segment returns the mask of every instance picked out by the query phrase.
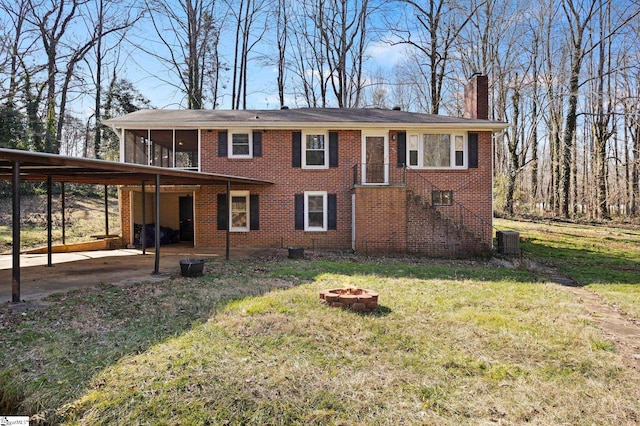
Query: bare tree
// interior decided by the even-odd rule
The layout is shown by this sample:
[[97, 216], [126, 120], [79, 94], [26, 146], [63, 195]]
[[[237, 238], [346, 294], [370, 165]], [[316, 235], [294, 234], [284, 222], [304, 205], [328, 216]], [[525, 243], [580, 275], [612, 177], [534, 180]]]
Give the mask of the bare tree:
[[221, 28], [225, 15], [218, 12], [216, 0], [180, 0], [176, 2], [165, 0], [147, 0], [147, 6], [150, 12], [151, 21], [160, 42], [165, 48], [160, 52], [152, 52], [149, 48], [138, 46], [165, 64], [172, 74], [176, 77], [175, 82], [171, 83], [184, 93], [187, 99], [187, 108], [192, 109], [202, 109], [205, 103], [205, 83], [208, 78], [213, 87], [211, 103], [215, 107], [217, 100], [217, 86], [220, 75], [218, 49]]
[[[45, 133], [42, 151], [59, 153], [71, 86], [76, 74], [77, 67], [87, 54], [103, 37], [128, 27], [130, 22], [126, 14], [118, 16], [108, 28], [103, 26], [99, 30], [91, 20], [85, 7], [89, 0], [43, 0], [37, 1], [29, 0], [30, 9], [26, 20], [37, 29], [46, 60], [46, 96], [44, 97]], [[87, 31], [84, 37], [79, 36], [77, 28]]]
[[590, 23], [596, 15], [597, 6], [596, 2], [590, 1], [577, 2], [573, 0], [563, 0], [562, 5], [567, 21], [567, 31], [569, 32], [571, 53], [570, 58], [570, 72], [568, 84], [568, 102], [560, 155], [561, 173], [559, 189], [560, 193], [560, 207], [561, 213], [565, 218], [570, 216], [569, 206], [571, 189], [571, 176], [573, 147], [577, 121], [577, 110], [582, 64], [586, 54], [585, 40], [585, 34]]
[[[400, 43], [409, 45], [416, 49], [426, 60], [430, 106], [429, 112], [433, 114], [439, 114], [443, 96], [443, 84], [449, 68], [451, 57], [461, 31], [470, 21], [478, 9], [485, 2], [480, 2], [474, 5], [465, 5], [448, 0], [430, 0], [423, 2], [412, 0], [398, 0], [408, 6], [407, 16], [402, 24], [393, 23], [390, 27], [391, 31], [400, 39]], [[486, 72], [486, 70], [475, 69], [479, 72]]]
[[285, 107], [285, 87], [287, 64], [287, 51], [289, 40], [289, 14], [291, 9], [290, 0], [278, 0], [275, 7], [276, 32], [277, 46], [278, 51], [277, 66], [278, 74], [277, 79], [278, 95], [280, 107]]
[[328, 88], [329, 74], [324, 56], [324, 50], [319, 28], [315, 23], [315, 17], [317, 13], [317, 4], [313, 2], [304, 2], [297, 8], [297, 13], [292, 11], [290, 22], [293, 37], [289, 50], [291, 70], [294, 75], [294, 91], [301, 96], [308, 107], [326, 107], [328, 103]]
[[[95, 0], [93, 5], [96, 9], [88, 9], [87, 13], [89, 17], [88, 22], [93, 23], [96, 30], [97, 41], [93, 47], [93, 57], [85, 56], [84, 60], [88, 68], [95, 70], [89, 74], [93, 80], [95, 89], [94, 110], [93, 118], [95, 124], [93, 134], [93, 150], [96, 158], [100, 158], [103, 129], [101, 123], [102, 115], [101, 111], [102, 101], [102, 81], [104, 69], [111, 63], [116, 71], [118, 67], [118, 58], [122, 42], [125, 38], [128, 30], [132, 28], [143, 16], [143, 10], [134, 10], [127, 0]], [[117, 20], [121, 20], [117, 32], [110, 31]], [[114, 36], [112, 40], [108, 38], [109, 32]]]
[[[38, 30], [43, 49], [46, 56], [46, 72], [45, 123], [45, 132], [42, 150], [46, 152], [59, 152], [59, 140], [57, 136], [56, 102], [58, 93], [57, 78], [59, 71], [59, 61], [63, 47], [61, 43], [72, 21], [77, 18], [79, 11], [79, 5], [84, 4], [87, 0], [72, 0], [68, 2], [61, 0], [55, 1], [50, 4], [44, 0], [37, 1], [29, 0], [29, 8], [28, 21]], [[64, 121], [62, 112], [60, 123]]]
[[315, 23], [319, 30], [323, 43], [327, 63], [331, 77], [330, 83], [340, 108], [359, 106], [363, 87], [363, 60], [368, 40], [367, 27], [370, 12], [368, 0], [354, 0], [350, 2], [339, 0], [319, 0], [318, 5], [318, 12]]
[[28, 27], [28, 22], [26, 22], [26, 18], [29, 8], [28, 0], [2, 0], [0, 3], [0, 10], [6, 20], [1, 26], [5, 32], [0, 39], [0, 52], [4, 52], [2, 61], [3, 67], [8, 75], [8, 81], [5, 94], [3, 95], [6, 105], [10, 106], [14, 106], [16, 101], [16, 96], [24, 82], [23, 78], [25, 74], [20, 71], [25, 65], [24, 58], [30, 55], [34, 49], [34, 42], [35, 38], [32, 29]]
[[[602, 41], [595, 52], [597, 64], [595, 71], [594, 89], [595, 99], [592, 107], [593, 115], [593, 131], [595, 146], [595, 162], [597, 209], [600, 218], [610, 219], [607, 203], [607, 185], [606, 181], [607, 169], [607, 145], [613, 133], [610, 127], [613, 115], [613, 104], [610, 99], [605, 101], [606, 94], [612, 94], [611, 89], [611, 46], [610, 42]], [[610, 28], [611, 23], [610, 8], [603, 5], [603, 0], [599, 0], [598, 18], [599, 30], [599, 38], [604, 39], [606, 31]]]
[[248, 68], [251, 52], [262, 39], [267, 31], [266, 15], [266, 4], [265, 0], [240, 0], [239, 3], [226, 0], [228, 2], [230, 13], [233, 17], [235, 25], [235, 41], [234, 58], [232, 68], [232, 109], [247, 109], [247, 96]]

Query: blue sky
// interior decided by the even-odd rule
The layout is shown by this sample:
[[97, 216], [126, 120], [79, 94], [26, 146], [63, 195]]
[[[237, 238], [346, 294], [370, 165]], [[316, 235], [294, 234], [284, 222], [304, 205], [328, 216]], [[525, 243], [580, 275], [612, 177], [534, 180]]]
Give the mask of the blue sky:
[[[156, 59], [142, 52], [137, 52], [133, 46], [126, 48], [131, 50], [130, 57], [123, 69], [123, 73], [139, 90], [142, 94], [151, 100], [153, 106], [160, 108], [184, 108], [184, 94], [162, 80], [172, 79], [165, 66]], [[269, 65], [262, 65], [257, 59], [251, 59], [249, 66], [248, 97], [248, 109], [271, 109], [279, 107], [279, 103], [276, 84], [277, 74], [276, 67]], [[406, 47], [400, 46], [392, 46], [384, 42], [371, 42], [367, 50], [367, 60], [365, 64], [365, 74], [376, 72], [381, 69], [388, 71], [404, 59], [403, 51]], [[154, 38], [156, 34], [143, 35], [135, 34], [136, 41], [145, 43], [146, 49], [152, 49], [157, 53], [162, 53], [166, 48], [158, 43]], [[223, 40], [220, 44], [222, 56], [227, 63], [232, 63], [233, 57], [233, 43], [228, 42], [234, 40], [233, 36], [223, 34]], [[254, 55], [276, 56], [268, 51], [270, 42], [269, 34], [265, 34], [264, 39], [256, 48]], [[231, 87], [221, 90], [223, 95], [219, 109], [230, 109], [230, 100]], [[288, 105], [292, 107], [297, 107], [294, 97], [290, 97]], [[223, 76], [228, 81], [230, 77], [230, 72]]]

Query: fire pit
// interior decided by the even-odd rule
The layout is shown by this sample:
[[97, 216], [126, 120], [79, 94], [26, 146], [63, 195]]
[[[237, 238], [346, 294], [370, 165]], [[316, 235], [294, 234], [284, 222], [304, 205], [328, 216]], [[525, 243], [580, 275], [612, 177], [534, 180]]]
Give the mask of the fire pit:
[[377, 308], [378, 304], [378, 293], [371, 290], [356, 288], [344, 288], [340, 289], [336, 289], [320, 291], [319, 296], [322, 302], [332, 307], [348, 309], [359, 312], [369, 312]]

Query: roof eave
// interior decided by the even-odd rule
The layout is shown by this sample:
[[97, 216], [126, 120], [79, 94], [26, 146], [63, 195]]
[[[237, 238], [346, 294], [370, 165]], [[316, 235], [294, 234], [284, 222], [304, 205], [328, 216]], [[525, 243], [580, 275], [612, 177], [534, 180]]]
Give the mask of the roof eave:
[[104, 122], [112, 128], [127, 129], [165, 129], [169, 128], [178, 129], [244, 129], [248, 128], [276, 130], [274, 129], [291, 130], [306, 128], [312, 129], [321, 128], [340, 130], [385, 129], [456, 129], [468, 131], [487, 131], [498, 132], [509, 127], [508, 123], [489, 121], [474, 121], [453, 123], [449, 122], [423, 123], [391, 122], [350, 122], [346, 123], [338, 122], [269, 122], [256, 120], [248, 121], [222, 121], [218, 122], [208, 121], [186, 121], [177, 122], [165, 121], [156, 123], [148, 121], [120, 121], [115, 118]]

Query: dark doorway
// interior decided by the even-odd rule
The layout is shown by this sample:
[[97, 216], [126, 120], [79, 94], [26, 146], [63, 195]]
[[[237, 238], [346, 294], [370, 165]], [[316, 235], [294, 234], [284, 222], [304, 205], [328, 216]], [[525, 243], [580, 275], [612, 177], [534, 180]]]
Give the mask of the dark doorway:
[[365, 183], [377, 184], [386, 183], [385, 158], [385, 138], [382, 136], [366, 136], [365, 139], [366, 147], [365, 145], [366, 153], [365, 163], [366, 170], [365, 179]]
[[180, 240], [185, 241], [194, 242], [193, 208], [193, 196], [180, 196], [179, 199], [179, 210], [180, 232]]

